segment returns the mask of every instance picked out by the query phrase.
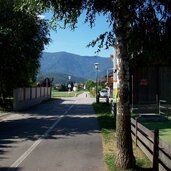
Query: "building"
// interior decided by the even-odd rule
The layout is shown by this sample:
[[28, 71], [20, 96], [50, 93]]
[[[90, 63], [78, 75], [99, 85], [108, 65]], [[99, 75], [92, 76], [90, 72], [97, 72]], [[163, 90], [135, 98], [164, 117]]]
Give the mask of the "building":
[[[161, 100], [165, 100], [167, 104], [171, 104], [171, 59], [170, 57], [166, 58], [149, 58], [151, 57], [138, 56], [137, 58], [130, 60], [130, 101], [132, 105], [156, 104], [158, 105], [160, 99]], [[115, 51], [113, 56], [112, 54], [113, 64], [113, 68], [117, 68], [118, 59], [117, 58], [117, 52]], [[116, 87], [118, 87], [118, 77], [117, 73], [114, 73], [114, 78], [113, 82], [115, 83], [116, 81]]]
[[131, 84], [132, 96], [133, 104], [158, 104], [159, 100], [166, 100], [168, 104], [169, 102], [171, 105], [171, 66], [163, 65], [156, 65], [158, 66], [153, 65], [151, 66], [137, 66], [131, 69]]

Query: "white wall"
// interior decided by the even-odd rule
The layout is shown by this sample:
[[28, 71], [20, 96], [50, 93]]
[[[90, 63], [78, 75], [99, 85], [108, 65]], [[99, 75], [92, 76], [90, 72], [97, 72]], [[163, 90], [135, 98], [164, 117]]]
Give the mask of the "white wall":
[[51, 88], [49, 87], [38, 87], [36, 88], [20, 88], [14, 89], [13, 94], [13, 99], [14, 97], [13, 104], [13, 109], [14, 111], [23, 110], [40, 103], [45, 100], [46, 100], [50, 99], [51, 95]]

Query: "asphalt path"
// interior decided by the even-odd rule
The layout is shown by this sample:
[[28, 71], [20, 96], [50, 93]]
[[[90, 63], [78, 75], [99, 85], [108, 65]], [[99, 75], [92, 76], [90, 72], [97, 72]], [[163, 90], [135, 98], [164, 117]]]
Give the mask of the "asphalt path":
[[1, 119], [0, 124], [0, 171], [105, 171], [106, 169], [103, 159], [101, 138], [97, 118], [91, 105], [94, 99], [90, 98], [84, 93], [78, 97], [70, 98], [63, 98], [60, 100], [52, 100], [35, 107], [26, 111], [12, 114], [5, 118]]

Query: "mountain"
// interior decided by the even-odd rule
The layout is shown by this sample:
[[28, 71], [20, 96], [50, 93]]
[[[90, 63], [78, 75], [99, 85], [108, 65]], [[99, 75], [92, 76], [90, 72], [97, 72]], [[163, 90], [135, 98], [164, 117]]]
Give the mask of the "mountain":
[[61, 74], [70, 75], [81, 78], [86, 79], [90, 79], [95, 80], [96, 76], [96, 71], [94, 65], [94, 63], [99, 63], [99, 76], [105, 76], [108, 68], [112, 68], [112, 62], [110, 58], [107, 58], [95, 56], [82, 56], [65, 52], [59, 52], [53, 53], [45, 52], [42, 54], [42, 58], [40, 60], [41, 67], [40, 68], [40, 72], [42, 75], [61, 73]]

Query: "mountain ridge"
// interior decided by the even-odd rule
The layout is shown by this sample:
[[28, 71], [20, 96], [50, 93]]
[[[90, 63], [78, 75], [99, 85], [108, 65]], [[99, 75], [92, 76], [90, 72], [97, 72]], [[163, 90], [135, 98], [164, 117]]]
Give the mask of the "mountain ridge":
[[96, 71], [94, 65], [94, 63], [99, 63], [99, 76], [105, 76], [108, 68], [112, 68], [112, 63], [111, 59], [103, 57], [95, 56], [83, 56], [66, 52], [51, 52], [53, 53], [48, 52], [44, 52], [42, 53], [42, 57], [40, 60], [40, 72], [42, 75], [46, 75], [50, 73], [60, 73], [77, 77], [85, 79], [90, 79], [95, 80], [96, 76]]

